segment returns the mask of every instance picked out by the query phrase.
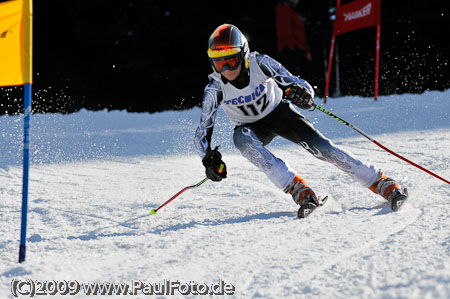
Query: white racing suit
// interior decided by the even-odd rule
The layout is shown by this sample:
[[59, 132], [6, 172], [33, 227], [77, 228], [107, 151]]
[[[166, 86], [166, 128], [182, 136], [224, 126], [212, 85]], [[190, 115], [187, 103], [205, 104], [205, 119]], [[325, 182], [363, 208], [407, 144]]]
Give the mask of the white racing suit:
[[202, 104], [202, 112], [200, 124], [196, 131], [194, 142], [200, 156], [204, 157], [206, 150], [210, 145], [217, 108], [221, 105], [227, 115], [236, 126], [234, 130], [233, 140], [236, 147], [241, 153], [246, 158], [260, 170], [264, 172], [277, 188], [284, 189], [291, 183], [296, 173], [283, 161], [272, 154], [265, 146], [276, 136], [280, 136], [302, 146], [316, 158], [333, 164], [340, 169], [350, 175], [364, 186], [369, 188], [380, 176], [379, 171], [372, 165], [366, 164], [354, 157], [349, 153], [335, 146], [330, 140], [326, 138], [302, 115], [288, 101], [283, 99], [283, 93], [281, 88], [286, 88], [294, 83], [298, 83], [304, 86], [314, 95], [312, 87], [305, 81], [291, 74], [280, 64], [269, 56], [252, 52], [248, 58], [250, 83], [246, 88], [238, 89], [228, 82], [226, 84], [219, 73], [213, 73], [209, 75], [210, 80], [205, 89]]

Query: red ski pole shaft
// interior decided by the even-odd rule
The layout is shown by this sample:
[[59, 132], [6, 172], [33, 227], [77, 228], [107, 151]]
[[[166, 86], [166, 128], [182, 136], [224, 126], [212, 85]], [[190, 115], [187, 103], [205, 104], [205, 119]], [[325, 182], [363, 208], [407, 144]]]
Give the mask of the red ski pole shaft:
[[447, 183], [448, 184], [450, 184], [450, 182], [447, 180], [439, 176], [434, 173], [415, 163], [403, 157], [392, 151], [376, 141], [377, 140], [373, 140], [373, 144], [374, 143], [383, 149], [395, 156], [418, 168], [427, 173]]
[[208, 178], [206, 178], [194, 185], [188, 186], [179, 191], [178, 193], [173, 196], [168, 200], [156, 209], [152, 209], [151, 212], [152, 215], [155, 214], [162, 208], [177, 197], [184, 192], [189, 189], [194, 188], [199, 186], [208, 180]]
[[316, 104], [314, 107], [319, 110], [327, 114], [337, 120], [353, 129], [371, 141], [375, 144], [391, 154], [418, 168], [427, 173], [447, 183], [448, 184], [450, 184], [450, 182], [447, 180], [434, 173], [415, 163], [407, 159], [387, 148], [369, 136], [361, 130], [342, 119], [330, 112]]

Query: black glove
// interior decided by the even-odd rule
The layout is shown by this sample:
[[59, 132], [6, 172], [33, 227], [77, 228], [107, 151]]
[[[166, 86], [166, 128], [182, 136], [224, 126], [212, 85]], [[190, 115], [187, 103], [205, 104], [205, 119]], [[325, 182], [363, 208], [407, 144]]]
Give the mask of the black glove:
[[293, 85], [286, 89], [285, 94], [287, 99], [302, 109], [308, 109], [314, 106], [314, 100], [312, 95], [307, 88], [297, 83], [293, 84]]
[[218, 147], [212, 150], [208, 147], [205, 157], [201, 160], [206, 169], [205, 173], [206, 173], [207, 178], [213, 181], [220, 181], [224, 178], [226, 178], [227, 172], [225, 163], [221, 160], [222, 156], [220, 152], [218, 151]]

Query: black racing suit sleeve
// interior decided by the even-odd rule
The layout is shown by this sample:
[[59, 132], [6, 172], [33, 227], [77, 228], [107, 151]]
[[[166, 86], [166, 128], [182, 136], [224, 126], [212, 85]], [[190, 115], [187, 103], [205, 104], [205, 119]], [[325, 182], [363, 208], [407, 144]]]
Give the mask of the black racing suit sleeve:
[[220, 103], [222, 99], [222, 92], [219, 84], [216, 80], [211, 80], [205, 88], [203, 97], [202, 102], [202, 109], [201, 114], [200, 123], [196, 131], [194, 139], [194, 143], [198, 153], [202, 159], [205, 156], [207, 148], [210, 147], [213, 130], [217, 111]]
[[257, 62], [261, 69], [267, 76], [272, 77], [276, 81], [278, 85], [284, 92], [286, 88], [296, 83], [297, 83], [307, 88], [311, 94], [314, 99], [314, 91], [311, 85], [307, 81], [300, 78], [296, 76], [291, 74], [284, 66], [274, 59], [267, 55], [263, 54], [257, 54], [256, 56]]

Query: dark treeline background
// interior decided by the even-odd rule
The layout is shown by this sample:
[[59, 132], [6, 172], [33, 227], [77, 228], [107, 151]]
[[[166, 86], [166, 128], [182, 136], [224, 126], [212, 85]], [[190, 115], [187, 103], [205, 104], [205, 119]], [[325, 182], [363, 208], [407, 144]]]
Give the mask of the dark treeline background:
[[[239, 27], [248, 38], [251, 51], [257, 51], [278, 58], [277, 47], [275, 13], [276, 0], [262, 1], [231, 0], [224, 2], [196, 1], [152, 0], [47, 0], [34, 2], [34, 54], [33, 113], [55, 112], [69, 113], [84, 108], [92, 110], [107, 109], [153, 112], [167, 110], [187, 109], [200, 104], [207, 76], [212, 70], [207, 59], [207, 41], [214, 28], [223, 23], [231, 23]], [[450, 49], [449, 44], [450, 18], [443, 1], [433, 0], [424, 1], [414, 0], [388, 1], [382, 2], [381, 23], [380, 95], [399, 93], [420, 93], [426, 90], [442, 90], [450, 88]], [[375, 27], [363, 29], [336, 37], [340, 61], [340, 95], [357, 95], [372, 97], [374, 85], [375, 45]], [[331, 16], [336, 4], [336, 0], [310, 1], [301, 0], [297, 8], [306, 19], [307, 38], [312, 49], [314, 74], [307, 80], [318, 87], [318, 96], [323, 95], [325, 80], [325, 62], [328, 58], [332, 28]], [[0, 115], [22, 113], [22, 87], [0, 87]], [[335, 93], [334, 68], [331, 83], [331, 94]], [[351, 2], [342, 0], [341, 4]]]

